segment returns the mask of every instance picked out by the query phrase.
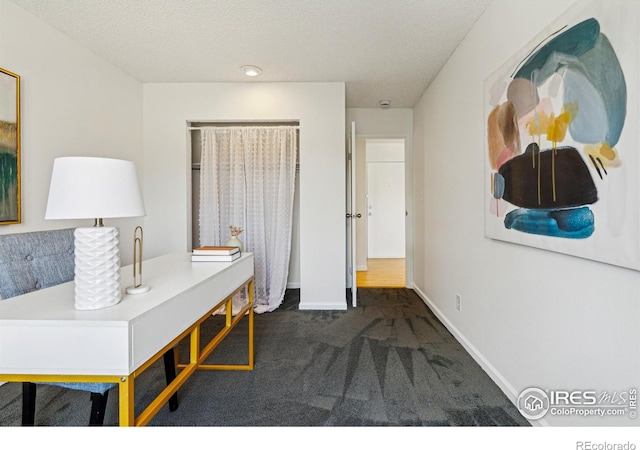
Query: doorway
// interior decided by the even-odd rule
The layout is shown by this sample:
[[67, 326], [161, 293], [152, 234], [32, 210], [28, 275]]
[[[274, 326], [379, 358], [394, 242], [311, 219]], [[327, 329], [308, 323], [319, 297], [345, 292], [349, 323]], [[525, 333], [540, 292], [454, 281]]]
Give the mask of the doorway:
[[357, 221], [356, 283], [357, 287], [406, 287], [406, 276], [405, 249], [406, 245], [405, 230], [406, 213], [405, 208], [405, 139], [356, 139], [357, 152], [356, 209], [365, 212], [361, 220]]

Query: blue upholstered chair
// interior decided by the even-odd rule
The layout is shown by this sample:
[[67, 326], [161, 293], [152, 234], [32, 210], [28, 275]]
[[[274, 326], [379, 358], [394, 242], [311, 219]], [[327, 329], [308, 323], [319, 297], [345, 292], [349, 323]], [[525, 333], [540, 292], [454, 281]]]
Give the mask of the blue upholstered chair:
[[[56, 230], [0, 235], [0, 299], [5, 299], [73, 280], [74, 276], [74, 240], [73, 229]], [[91, 392], [92, 409], [90, 419], [90, 425], [103, 425], [109, 390], [117, 384], [111, 383], [45, 383], [67, 388]], [[35, 421], [36, 383], [24, 382], [23, 387], [23, 402], [22, 425], [33, 425]], [[173, 359], [173, 352], [167, 352], [164, 359], [167, 380], [168, 384], [175, 376], [175, 363]], [[170, 410], [174, 411], [178, 406], [176, 393], [169, 402]]]

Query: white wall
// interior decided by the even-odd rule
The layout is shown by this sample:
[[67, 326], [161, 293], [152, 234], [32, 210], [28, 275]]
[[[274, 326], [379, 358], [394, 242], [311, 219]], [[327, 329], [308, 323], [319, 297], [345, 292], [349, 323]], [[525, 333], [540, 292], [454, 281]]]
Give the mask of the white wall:
[[354, 121], [356, 122], [356, 136], [370, 138], [406, 138], [411, 140], [412, 136], [412, 126], [413, 110], [409, 108], [392, 108], [388, 109], [372, 108], [348, 108], [346, 111], [346, 120], [348, 124]]
[[201, 121], [300, 120], [300, 205], [299, 220], [301, 309], [346, 309], [345, 286], [345, 237], [344, 224], [345, 202], [345, 92], [343, 83], [233, 83], [177, 84], [144, 84], [144, 142], [145, 204], [148, 212], [145, 230], [146, 255], [151, 256], [172, 251], [184, 251], [190, 249], [190, 160], [186, 126], [187, 121]]
[[[406, 287], [411, 287], [413, 283], [413, 214], [413, 173], [411, 169], [413, 164], [413, 110], [408, 108], [392, 108], [388, 109], [372, 108], [347, 108], [346, 113], [346, 124], [350, 130], [352, 122], [356, 122], [356, 145], [360, 148], [366, 144], [362, 140], [368, 138], [401, 138], [405, 140], [405, 161], [406, 165], [405, 180], [405, 208], [408, 213], [405, 230], [406, 282]], [[358, 231], [357, 244], [359, 248], [366, 244], [366, 234]], [[357, 256], [357, 265], [359, 269], [365, 267], [366, 260]], [[365, 164], [362, 151], [358, 150], [357, 157], [359, 159], [358, 164]], [[361, 177], [365, 170], [363, 165], [358, 171], [357, 177]], [[357, 231], [363, 226], [360, 221]], [[357, 205], [362, 204], [360, 199]]]
[[[0, 67], [21, 76], [21, 158], [22, 224], [0, 226], [0, 234], [93, 225], [91, 221], [44, 221], [53, 158], [63, 156], [96, 156], [126, 159], [135, 162], [142, 184], [142, 84], [10, 2], [0, 2]], [[134, 227], [143, 224], [143, 218], [110, 220], [105, 223], [120, 228], [121, 258], [123, 265], [132, 261], [132, 239]]]
[[[542, 250], [491, 240], [484, 237], [484, 154], [483, 81], [572, 4], [572, 0], [494, 1], [423, 96], [414, 109], [415, 288], [514, 402], [524, 388], [612, 391], [627, 390], [640, 384], [640, 335], [637, 330], [640, 313], [640, 272]], [[574, 415], [562, 417], [546, 415], [544, 422], [554, 425], [639, 425], [627, 417], [585, 418]], [[455, 309], [455, 294], [461, 295], [462, 311]]]

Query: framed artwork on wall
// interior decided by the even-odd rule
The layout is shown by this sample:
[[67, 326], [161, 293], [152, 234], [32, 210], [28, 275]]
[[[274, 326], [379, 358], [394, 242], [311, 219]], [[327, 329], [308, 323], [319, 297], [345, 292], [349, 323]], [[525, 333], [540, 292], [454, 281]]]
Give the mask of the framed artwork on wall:
[[485, 236], [625, 267], [640, 271], [640, 169], [638, 80], [640, 76], [639, 54], [635, 45], [640, 39], [639, 2], [587, 0], [577, 2], [559, 18], [485, 80]]
[[7, 224], [21, 223], [20, 172], [20, 76], [0, 68], [0, 225]]

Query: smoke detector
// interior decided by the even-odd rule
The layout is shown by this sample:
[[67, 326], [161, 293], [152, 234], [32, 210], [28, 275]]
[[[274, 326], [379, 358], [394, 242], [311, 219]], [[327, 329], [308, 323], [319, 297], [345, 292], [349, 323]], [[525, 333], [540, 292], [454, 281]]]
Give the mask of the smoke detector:
[[390, 101], [388, 100], [381, 100], [379, 103], [379, 104], [382, 109], [386, 109], [390, 107]]

